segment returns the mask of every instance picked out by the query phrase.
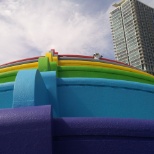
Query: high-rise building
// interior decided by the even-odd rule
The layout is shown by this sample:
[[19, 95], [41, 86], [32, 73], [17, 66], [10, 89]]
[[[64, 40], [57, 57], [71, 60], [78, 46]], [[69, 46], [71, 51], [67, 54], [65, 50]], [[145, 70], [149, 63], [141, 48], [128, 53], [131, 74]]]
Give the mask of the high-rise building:
[[115, 51], [115, 56], [117, 60], [126, 63], [135, 67], [139, 69], [141, 69], [149, 73], [154, 74], [154, 9], [148, 6], [137, 0], [122, 0], [122, 1], [113, 5], [115, 8], [110, 14], [110, 19], [113, 38], [114, 49]]

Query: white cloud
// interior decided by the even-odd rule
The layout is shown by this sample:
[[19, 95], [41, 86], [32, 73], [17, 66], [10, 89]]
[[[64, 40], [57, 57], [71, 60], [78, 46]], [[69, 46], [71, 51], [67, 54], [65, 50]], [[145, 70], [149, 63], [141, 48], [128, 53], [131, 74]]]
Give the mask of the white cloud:
[[0, 63], [8, 62], [13, 60], [30, 57], [43, 54], [52, 48], [54, 48], [61, 54], [81, 54], [92, 55], [93, 53], [98, 51], [106, 57], [113, 57], [113, 55], [109, 21], [109, 8], [107, 12], [100, 12], [96, 14], [90, 15], [84, 14], [80, 3], [75, 3], [74, 1], [66, 0], [3, 0], [0, 3]]

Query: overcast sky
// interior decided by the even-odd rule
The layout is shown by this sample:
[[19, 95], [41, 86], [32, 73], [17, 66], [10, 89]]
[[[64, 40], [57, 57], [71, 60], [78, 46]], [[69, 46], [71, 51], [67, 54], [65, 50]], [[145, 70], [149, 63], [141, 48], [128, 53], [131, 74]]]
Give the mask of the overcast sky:
[[[109, 12], [113, 9], [112, 4], [118, 1], [116, 0], [0, 0], [0, 64], [20, 59], [42, 55], [46, 52], [53, 48], [61, 54], [74, 54], [93, 55], [94, 52], [98, 52], [106, 58], [114, 59], [114, 54], [113, 49], [111, 32], [109, 20]], [[154, 0], [140, 0], [149, 6], [154, 7]]]

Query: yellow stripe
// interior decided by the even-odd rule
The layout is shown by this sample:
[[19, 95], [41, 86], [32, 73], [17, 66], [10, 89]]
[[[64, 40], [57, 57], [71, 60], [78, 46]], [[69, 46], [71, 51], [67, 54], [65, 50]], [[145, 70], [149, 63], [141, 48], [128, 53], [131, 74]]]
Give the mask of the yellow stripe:
[[38, 62], [34, 62], [34, 63], [23, 64], [9, 67], [0, 69], [0, 73], [2, 73], [12, 71], [22, 70], [25, 69], [38, 68]]
[[57, 56], [53, 56], [53, 61], [58, 63], [58, 57]]
[[53, 55], [51, 53], [47, 52], [45, 56], [48, 57], [50, 62], [53, 61]]
[[74, 60], [59, 60], [59, 66], [92, 66], [99, 67], [112, 68], [116, 69], [121, 70], [132, 72], [138, 73], [141, 74], [152, 77], [154, 77], [154, 76], [145, 72], [138, 70], [127, 67], [121, 66], [119, 65], [109, 64], [101, 62], [84, 61]]

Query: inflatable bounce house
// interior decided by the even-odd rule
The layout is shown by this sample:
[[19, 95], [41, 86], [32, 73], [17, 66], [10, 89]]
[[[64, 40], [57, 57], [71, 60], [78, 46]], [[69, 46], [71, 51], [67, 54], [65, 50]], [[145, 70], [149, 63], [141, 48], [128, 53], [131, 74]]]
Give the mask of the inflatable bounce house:
[[0, 68], [0, 154], [144, 154], [154, 154], [154, 76], [132, 67], [123, 63], [103, 58], [97, 54], [93, 56], [69, 55], [59, 55], [53, 49], [44, 56], [25, 59], [1, 65]]

